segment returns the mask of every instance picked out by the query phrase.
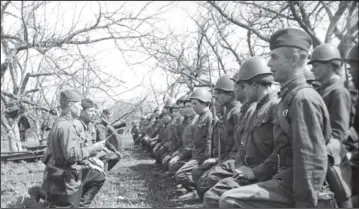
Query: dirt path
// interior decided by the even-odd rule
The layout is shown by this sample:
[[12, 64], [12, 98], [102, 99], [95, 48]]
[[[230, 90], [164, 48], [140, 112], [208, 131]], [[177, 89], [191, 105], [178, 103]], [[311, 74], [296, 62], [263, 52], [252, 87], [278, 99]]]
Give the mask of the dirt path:
[[[151, 207], [160, 208], [164, 207], [169, 208], [177, 207], [186, 208], [200, 207], [201, 203], [190, 203], [176, 202], [175, 199], [177, 197], [174, 191], [176, 187], [175, 180], [165, 175], [155, 175], [154, 170], [154, 160], [152, 159], [138, 147], [134, 147], [131, 136], [123, 136], [124, 153], [123, 158], [111, 171], [108, 175], [104, 185], [92, 203], [91, 207], [118, 208], [147, 208]], [[40, 185], [44, 167], [41, 162], [24, 164], [14, 163], [1, 164], [1, 207], [22, 207], [21, 203], [24, 197], [27, 197], [27, 189], [32, 186], [36, 185]]]

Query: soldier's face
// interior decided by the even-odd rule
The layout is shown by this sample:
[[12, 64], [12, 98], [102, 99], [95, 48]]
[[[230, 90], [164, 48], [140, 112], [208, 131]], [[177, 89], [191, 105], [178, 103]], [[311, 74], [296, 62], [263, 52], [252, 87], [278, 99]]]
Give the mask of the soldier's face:
[[69, 107], [72, 115], [76, 117], [79, 117], [82, 109], [81, 102], [72, 102]]
[[179, 111], [181, 115], [185, 115], [184, 110], [184, 104], [183, 103], [179, 103], [178, 105], [179, 107]]
[[189, 117], [195, 114], [195, 112], [193, 108], [193, 106], [191, 102], [186, 102], [184, 108], [184, 112], [187, 117]]
[[286, 47], [281, 47], [275, 49], [271, 51], [270, 55], [270, 59], [267, 64], [270, 68], [273, 74], [274, 80], [280, 83], [285, 83], [292, 73], [293, 69], [293, 65], [291, 59], [288, 55], [289, 49], [288, 51]]
[[246, 97], [248, 101], [252, 101], [252, 102], [256, 101], [257, 95], [257, 89], [258, 85], [255, 83], [243, 83], [244, 87], [244, 92]]
[[195, 99], [191, 99], [191, 102], [193, 106], [194, 111], [198, 114], [200, 114], [204, 112], [206, 108], [207, 107], [205, 103], [201, 103], [199, 100]]
[[81, 114], [81, 117], [86, 120], [89, 121], [93, 121], [95, 119], [96, 113], [95, 108], [87, 108], [83, 110]]
[[236, 100], [241, 102], [242, 103], [244, 102], [246, 98], [245, 97], [244, 90], [243, 92], [244, 87], [243, 84], [239, 83], [236, 82], [234, 86], [234, 92]]
[[225, 105], [230, 101], [232, 97], [231, 98], [231, 94], [218, 90], [216, 90], [214, 94], [214, 97], [220, 106], [224, 106]]
[[324, 81], [333, 74], [332, 66], [328, 63], [324, 63], [314, 62], [313, 64], [312, 62], [312, 67], [311, 71], [312, 71], [314, 75], [316, 80], [320, 82], [322, 82]]
[[172, 115], [175, 119], [176, 118], [181, 116], [180, 112], [178, 108], [174, 108], [173, 110], [172, 108]]

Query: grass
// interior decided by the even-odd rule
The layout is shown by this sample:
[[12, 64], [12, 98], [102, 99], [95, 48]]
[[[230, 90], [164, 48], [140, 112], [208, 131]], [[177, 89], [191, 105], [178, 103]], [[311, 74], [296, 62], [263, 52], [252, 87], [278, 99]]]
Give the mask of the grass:
[[[104, 208], [148, 208], [152, 207], [159, 208], [195, 208], [202, 207], [200, 203], [189, 203], [174, 201], [179, 196], [175, 194], [176, 184], [173, 178], [162, 175], [154, 175], [155, 161], [146, 154], [141, 148], [133, 146], [133, 142], [131, 136], [123, 136], [124, 153], [123, 158], [110, 172], [106, 178], [106, 181], [92, 203], [91, 207]], [[40, 161], [33, 163], [1, 163], [1, 208], [23, 207], [22, 202], [25, 197], [28, 197], [27, 191], [31, 186], [40, 185], [42, 181], [44, 166]]]

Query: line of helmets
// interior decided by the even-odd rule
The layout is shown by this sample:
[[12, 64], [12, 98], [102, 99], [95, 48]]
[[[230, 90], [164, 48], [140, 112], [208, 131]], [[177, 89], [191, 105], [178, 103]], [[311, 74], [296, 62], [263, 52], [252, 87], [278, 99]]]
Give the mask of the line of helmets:
[[[239, 70], [235, 72], [232, 77], [226, 74], [218, 78], [214, 90], [233, 91], [235, 83], [239, 83], [250, 80], [255, 82], [276, 84], [279, 89], [279, 83], [274, 82], [271, 70], [269, 68], [265, 59], [259, 56], [254, 56], [243, 62]], [[303, 73], [308, 83], [312, 85], [315, 88], [319, 87], [320, 83], [315, 78], [310, 66], [314, 63], [321, 62], [331, 63], [335, 68], [339, 69], [343, 65], [344, 61], [349, 62], [352, 60], [358, 60], [358, 44], [355, 44], [349, 51], [343, 60], [338, 49], [334, 46], [330, 44], [321, 44], [314, 49], [309, 59], [308, 65], [303, 69]], [[164, 105], [164, 109], [161, 113], [160, 107], [156, 107], [153, 114], [149, 116], [142, 116], [140, 120], [149, 120], [166, 113], [167, 109], [179, 108], [178, 103], [182, 101], [188, 101], [192, 99], [197, 99], [203, 102], [207, 102], [211, 103], [212, 95], [206, 88], [197, 88], [190, 94], [181, 96], [177, 101], [173, 98], [167, 99]], [[350, 92], [355, 91], [355, 89], [352, 82], [348, 82]]]

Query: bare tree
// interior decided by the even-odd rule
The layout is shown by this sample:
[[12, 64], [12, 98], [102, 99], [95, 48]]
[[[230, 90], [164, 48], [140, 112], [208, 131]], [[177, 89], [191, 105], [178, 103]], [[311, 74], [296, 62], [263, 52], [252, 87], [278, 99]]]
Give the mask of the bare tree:
[[[22, 1], [18, 2], [12, 1], [1, 2], [1, 45], [7, 59], [6, 69], [2, 62], [1, 74], [2, 84], [1, 98], [5, 105], [8, 99], [38, 108], [49, 110], [56, 107], [57, 99], [55, 95], [63, 88], [70, 87], [80, 89], [84, 96], [92, 96], [91, 92], [95, 91], [104, 93], [113, 100], [120, 102], [119, 95], [130, 90], [115, 93], [114, 89], [123, 85], [123, 81], [102, 71], [97, 63], [96, 54], [87, 53], [91, 47], [99, 43], [111, 41], [123, 55], [123, 59], [127, 59], [125, 54], [135, 50], [138, 39], [148, 36], [153, 36], [156, 29], [155, 25], [158, 15], [168, 9], [171, 3], [165, 5], [157, 11], [150, 9], [152, 2], [146, 3], [135, 11], [129, 11], [126, 7], [126, 2], [117, 3], [110, 6], [108, 2], [72, 2]], [[89, 7], [98, 8], [92, 18], [80, 16], [84, 14], [89, 14]]]

